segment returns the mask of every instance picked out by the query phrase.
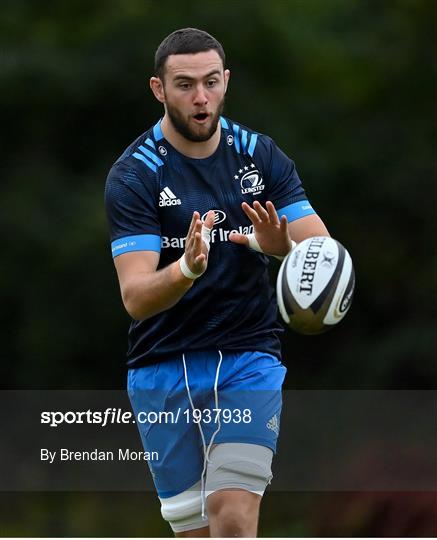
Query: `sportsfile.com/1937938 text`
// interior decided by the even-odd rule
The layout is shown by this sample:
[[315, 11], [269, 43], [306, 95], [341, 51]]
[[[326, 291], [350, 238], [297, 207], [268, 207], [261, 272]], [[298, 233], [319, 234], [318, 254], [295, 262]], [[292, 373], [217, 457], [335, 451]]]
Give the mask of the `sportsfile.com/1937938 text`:
[[102, 411], [93, 411], [89, 409], [85, 411], [45, 411], [41, 412], [41, 423], [50, 427], [57, 427], [63, 424], [94, 424], [103, 427], [110, 425], [135, 423], [142, 424], [170, 423], [174, 424], [179, 422], [192, 423], [217, 424], [219, 421], [225, 424], [232, 423], [237, 424], [242, 423], [247, 424], [252, 422], [252, 411], [247, 408], [243, 409], [235, 408], [222, 408], [186, 409], [178, 408], [173, 411], [140, 411], [136, 415], [129, 411], [124, 411], [120, 408], [108, 408]]

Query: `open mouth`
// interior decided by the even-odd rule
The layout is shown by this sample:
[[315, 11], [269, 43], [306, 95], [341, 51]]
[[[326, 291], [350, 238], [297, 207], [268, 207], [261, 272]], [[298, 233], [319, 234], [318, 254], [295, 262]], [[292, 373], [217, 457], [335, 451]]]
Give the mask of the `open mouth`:
[[201, 122], [206, 120], [207, 119], [209, 115], [206, 113], [199, 113], [195, 115], [194, 114], [194, 119]]

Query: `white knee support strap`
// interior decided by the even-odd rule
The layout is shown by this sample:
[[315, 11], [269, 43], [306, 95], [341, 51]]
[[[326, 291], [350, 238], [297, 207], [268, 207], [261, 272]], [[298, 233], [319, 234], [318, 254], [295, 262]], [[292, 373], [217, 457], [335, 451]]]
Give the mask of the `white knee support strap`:
[[[229, 488], [246, 490], [262, 496], [272, 477], [271, 465], [273, 453], [271, 449], [260, 445], [241, 443], [220, 443], [212, 447], [207, 468], [205, 492], [206, 496], [219, 490]], [[168, 498], [160, 498], [161, 504], [161, 512], [164, 519], [168, 521], [173, 531], [177, 533], [197, 529], [208, 525], [208, 519], [202, 518], [202, 505], [201, 482], [199, 481], [189, 489], [175, 496]]]
[[208, 519], [202, 519], [201, 510], [201, 490], [200, 481], [189, 489], [179, 494], [169, 498], [160, 498], [161, 504], [161, 513], [165, 521], [168, 521], [173, 531], [177, 533], [208, 526]]
[[271, 464], [273, 456], [272, 450], [261, 445], [241, 443], [222, 443], [215, 446], [211, 451], [208, 466], [206, 480], [206, 496], [220, 489], [233, 488], [246, 490], [262, 496], [272, 477]]

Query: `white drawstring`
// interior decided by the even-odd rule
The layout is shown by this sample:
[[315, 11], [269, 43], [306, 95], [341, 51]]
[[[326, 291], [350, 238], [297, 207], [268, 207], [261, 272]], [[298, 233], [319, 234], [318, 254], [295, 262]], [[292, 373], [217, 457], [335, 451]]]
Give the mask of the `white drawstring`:
[[[186, 355], [182, 354], [183, 364], [184, 368], [185, 382], [189, 400], [193, 411], [193, 414], [195, 409], [191, 396], [189, 386], [187, 370], [186, 365], [185, 356]], [[201, 429], [200, 421], [198, 424], [201, 435], [203, 447], [204, 454], [205, 456], [206, 450], [206, 444], [205, 439], [202, 428]]]
[[[205, 490], [205, 477], [207, 468], [207, 464], [209, 461], [209, 456], [214, 439], [216, 435], [221, 429], [220, 412], [218, 409], [218, 382], [220, 369], [223, 357], [221, 352], [219, 349], [219, 362], [216, 371], [214, 386], [214, 394], [216, 413], [218, 410], [218, 427], [212, 436], [207, 449], [203, 431], [201, 425], [201, 417], [199, 423], [197, 421], [200, 432], [202, 441], [204, 456], [204, 463], [201, 478], [201, 491], [202, 509], [201, 514], [203, 519], [206, 519], [205, 510], [206, 503]], [[185, 355], [182, 353], [186, 388], [191, 407], [194, 413], [195, 408], [191, 396], [189, 386]]]

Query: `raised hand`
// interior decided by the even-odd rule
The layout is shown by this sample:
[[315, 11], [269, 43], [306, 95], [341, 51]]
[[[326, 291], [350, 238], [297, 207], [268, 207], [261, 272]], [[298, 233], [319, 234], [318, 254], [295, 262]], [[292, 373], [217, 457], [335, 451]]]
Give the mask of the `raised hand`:
[[[253, 208], [245, 202], [242, 203], [242, 209], [251, 221], [253, 225], [255, 237], [262, 251], [267, 254], [279, 256], [285, 256], [290, 250], [292, 245], [290, 236], [289, 235], [286, 216], [278, 217], [275, 207], [271, 201], [266, 201], [266, 208], [263, 207], [259, 201], [254, 201]], [[249, 247], [249, 240], [247, 236], [236, 232], [232, 232], [229, 237], [230, 241]]]
[[190, 270], [195, 274], [201, 275], [207, 268], [208, 260], [209, 246], [202, 237], [202, 225], [209, 229], [213, 228], [215, 212], [211, 210], [207, 215], [204, 223], [201, 221], [199, 212], [195, 211], [193, 214], [189, 229], [186, 237], [185, 246], [185, 260]]

